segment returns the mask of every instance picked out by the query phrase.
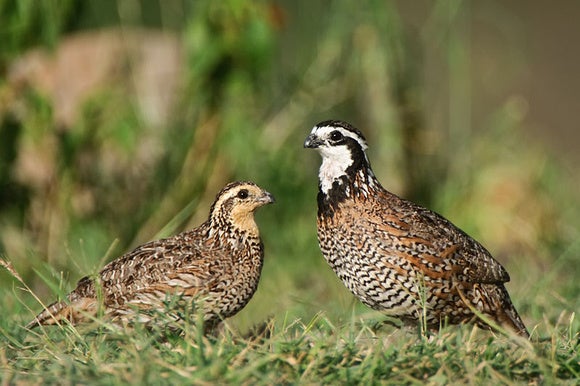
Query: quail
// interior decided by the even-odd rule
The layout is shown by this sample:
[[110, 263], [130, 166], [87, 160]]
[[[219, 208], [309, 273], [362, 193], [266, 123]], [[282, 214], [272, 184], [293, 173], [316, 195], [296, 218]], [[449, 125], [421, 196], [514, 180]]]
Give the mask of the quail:
[[320, 249], [325, 259], [346, 287], [367, 306], [399, 319], [407, 325], [420, 323], [431, 330], [446, 324], [473, 322], [485, 328], [491, 328], [485, 320], [508, 328], [525, 337], [529, 336], [525, 326], [512, 303], [504, 284], [511, 279], [503, 266], [479, 243], [439, 214], [399, 197], [385, 189], [375, 177], [366, 153], [367, 143], [362, 132], [344, 121], [329, 120], [317, 124], [305, 140], [304, 147], [317, 150], [323, 158], [319, 173], [317, 230]]
[[[119, 324], [135, 322], [155, 323], [153, 310], [166, 313], [169, 296], [179, 297], [179, 303], [191, 305], [203, 315], [204, 327], [206, 331], [213, 329], [223, 320], [239, 312], [249, 301], [257, 289], [263, 263], [264, 249], [253, 214], [257, 208], [274, 202], [273, 196], [252, 182], [234, 182], [225, 186], [217, 195], [211, 207], [208, 219], [198, 227], [171, 237], [146, 243], [106, 265], [98, 274], [95, 281], [92, 277], [83, 277], [65, 300], [52, 303], [28, 324], [27, 328], [58, 323], [67, 320], [74, 325], [89, 320], [96, 315], [98, 310]], [[178, 319], [179, 312], [168, 312]]]

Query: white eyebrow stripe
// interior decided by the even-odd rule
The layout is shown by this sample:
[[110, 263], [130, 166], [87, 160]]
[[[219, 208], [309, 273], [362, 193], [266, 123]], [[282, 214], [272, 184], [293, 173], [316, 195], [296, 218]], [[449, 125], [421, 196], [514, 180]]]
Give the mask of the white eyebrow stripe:
[[324, 126], [316, 126], [312, 129], [311, 134], [315, 134], [316, 133], [319, 137], [323, 137], [329, 134], [333, 131], [337, 131], [342, 132], [343, 136], [355, 139], [361, 147], [363, 151], [367, 150], [368, 146], [365, 140], [355, 133], [347, 129], [340, 126], [330, 126], [326, 125]]

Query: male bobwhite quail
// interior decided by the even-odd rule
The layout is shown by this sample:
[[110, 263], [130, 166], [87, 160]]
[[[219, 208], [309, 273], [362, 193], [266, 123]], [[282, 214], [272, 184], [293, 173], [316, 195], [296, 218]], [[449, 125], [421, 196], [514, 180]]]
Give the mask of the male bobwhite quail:
[[[275, 202], [272, 195], [251, 182], [233, 182], [224, 187], [218, 194], [211, 208], [208, 220], [196, 228], [165, 239], [148, 242], [106, 265], [97, 276], [97, 282], [91, 277], [82, 278], [66, 300], [53, 303], [28, 324], [27, 328], [58, 323], [66, 319], [73, 324], [89, 320], [96, 315], [99, 309], [116, 322], [125, 323], [138, 321], [145, 323], [155, 322], [150, 311], [167, 312], [167, 304], [171, 296], [180, 298], [181, 304], [196, 305], [203, 315], [205, 331], [214, 327], [224, 319], [237, 313], [248, 303], [257, 288], [263, 263], [264, 251], [258, 228], [254, 219], [254, 212], [258, 207]], [[172, 316], [178, 320], [179, 310]]]
[[304, 147], [316, 149], [323, 157], [319, 172], [318, 213], [317, 222], [320, 248], [326, 260], [348, 289], [365, 304], [374, 309], [399, 318], [407, 324], [422, 321], [429, 329], [436, 329], [444, 323], [456, 324], [473, 321], [479, 325], [488, 327], [484, 320], [477, 317], [478, 313], [500, 325], [506, 326], [527, 337], [528, 333], [503, 284], [510, 280], [508, 273], [483, 246], [437, 213], [405, 200], [384, 189], [374, 175], [365, 152], [367, 144], [361, 132], [349, 124], [341, 121], [324, 121], [315, 126], [305, 141]]

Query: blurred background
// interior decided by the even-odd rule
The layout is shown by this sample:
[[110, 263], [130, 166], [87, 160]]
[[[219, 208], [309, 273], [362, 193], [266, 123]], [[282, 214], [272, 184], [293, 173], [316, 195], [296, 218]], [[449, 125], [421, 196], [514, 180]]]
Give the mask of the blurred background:
[[[205, 220], [216, 193], [230, 180], [252, 180], [276, 195], [277, 203], [257, 213], [267, 254], [260, 289], [247, 308], [231, 322], [242, 330], [273, 315], [277, 320], [310, 319], [320, 311], [339, 323], [355, 314], [381, 318], [354, 300], [327, 266], [318, 249], [315, 228], [318, 155], [301, 147], [312, 126], [325, 119], [344, 119], [361, 129], [370, 143], [369, 156], [378, 177], [387, 189], [438, 211], [483, 243], [512, 274], [508, 288], [527, 325], [542, 330], [580, 308], [580, 123], [576, 116], [580, 109], [579, 2], [572, 0], [549, 6], [539, 1], [336, 1], [50, 0], [36, 2], [0, 1], [0, 255], [11, 262], [34, 292], [46, 303], [73, 287], [80, 277], [97, 272], [107, 262], [142, 243], [193, 227]], [[41, 307], [7, 272], [0, 271], [0, 308], [21, 324]]]

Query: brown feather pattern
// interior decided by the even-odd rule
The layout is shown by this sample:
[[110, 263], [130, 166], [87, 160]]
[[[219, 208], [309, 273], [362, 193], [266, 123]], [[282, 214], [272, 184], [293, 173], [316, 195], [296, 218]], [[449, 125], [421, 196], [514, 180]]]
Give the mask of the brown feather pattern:
[[383, 188], [375, 176], [365, 153], [366, 141], [360, 131], [345, 122], [337, 121], [325, 121], [315, 126], [305, 143], [305, 147], [317, 149], [321, 154], [323, 161], [319, 174], [318, 213], [318, 239], [323, 256], [347, 288], [366, 305], [409, 323], [417, 323], [424, 316], [427, 325], [436, 328], [446, 322], [452, 324], [474, 321], [480, 325], [487, 326], [484, 321], [476, 317], [474, 310], [497, 323], [512, 329], [524, 336], [528, 336], [527, 330], [512, 303], [504, 284], [511, 279], [503, 266], [480, 244], [439, 214], [399, 197]]
[[253, 214], [258, 207], [274, 202], [272, 195], [251, 182], [235, 182], [227, 185], [219, 192], [211, 208], [208, 220], [196, 228], [171, 237], [146, 243], [108, 264], [100, 271], [95, 280], [89, 277], [82, 278], [66, 300], [53, 303], [28, 324], [27, 328], [58, 323], [66, 319], [75, 325], [95, 316], [100, 308], [115, 321], [125, 323], [138, 321], [146, 323], [151, 322], [150, 313], [136, 311], [156, 310], [164, 312], [168, 298], [177, 294], [186, 303], [200, 305], [206, 325], [210, 327], [226, 318], [234, 315], [246, 305], [257, 289], [263, 263], [264, 249]]

